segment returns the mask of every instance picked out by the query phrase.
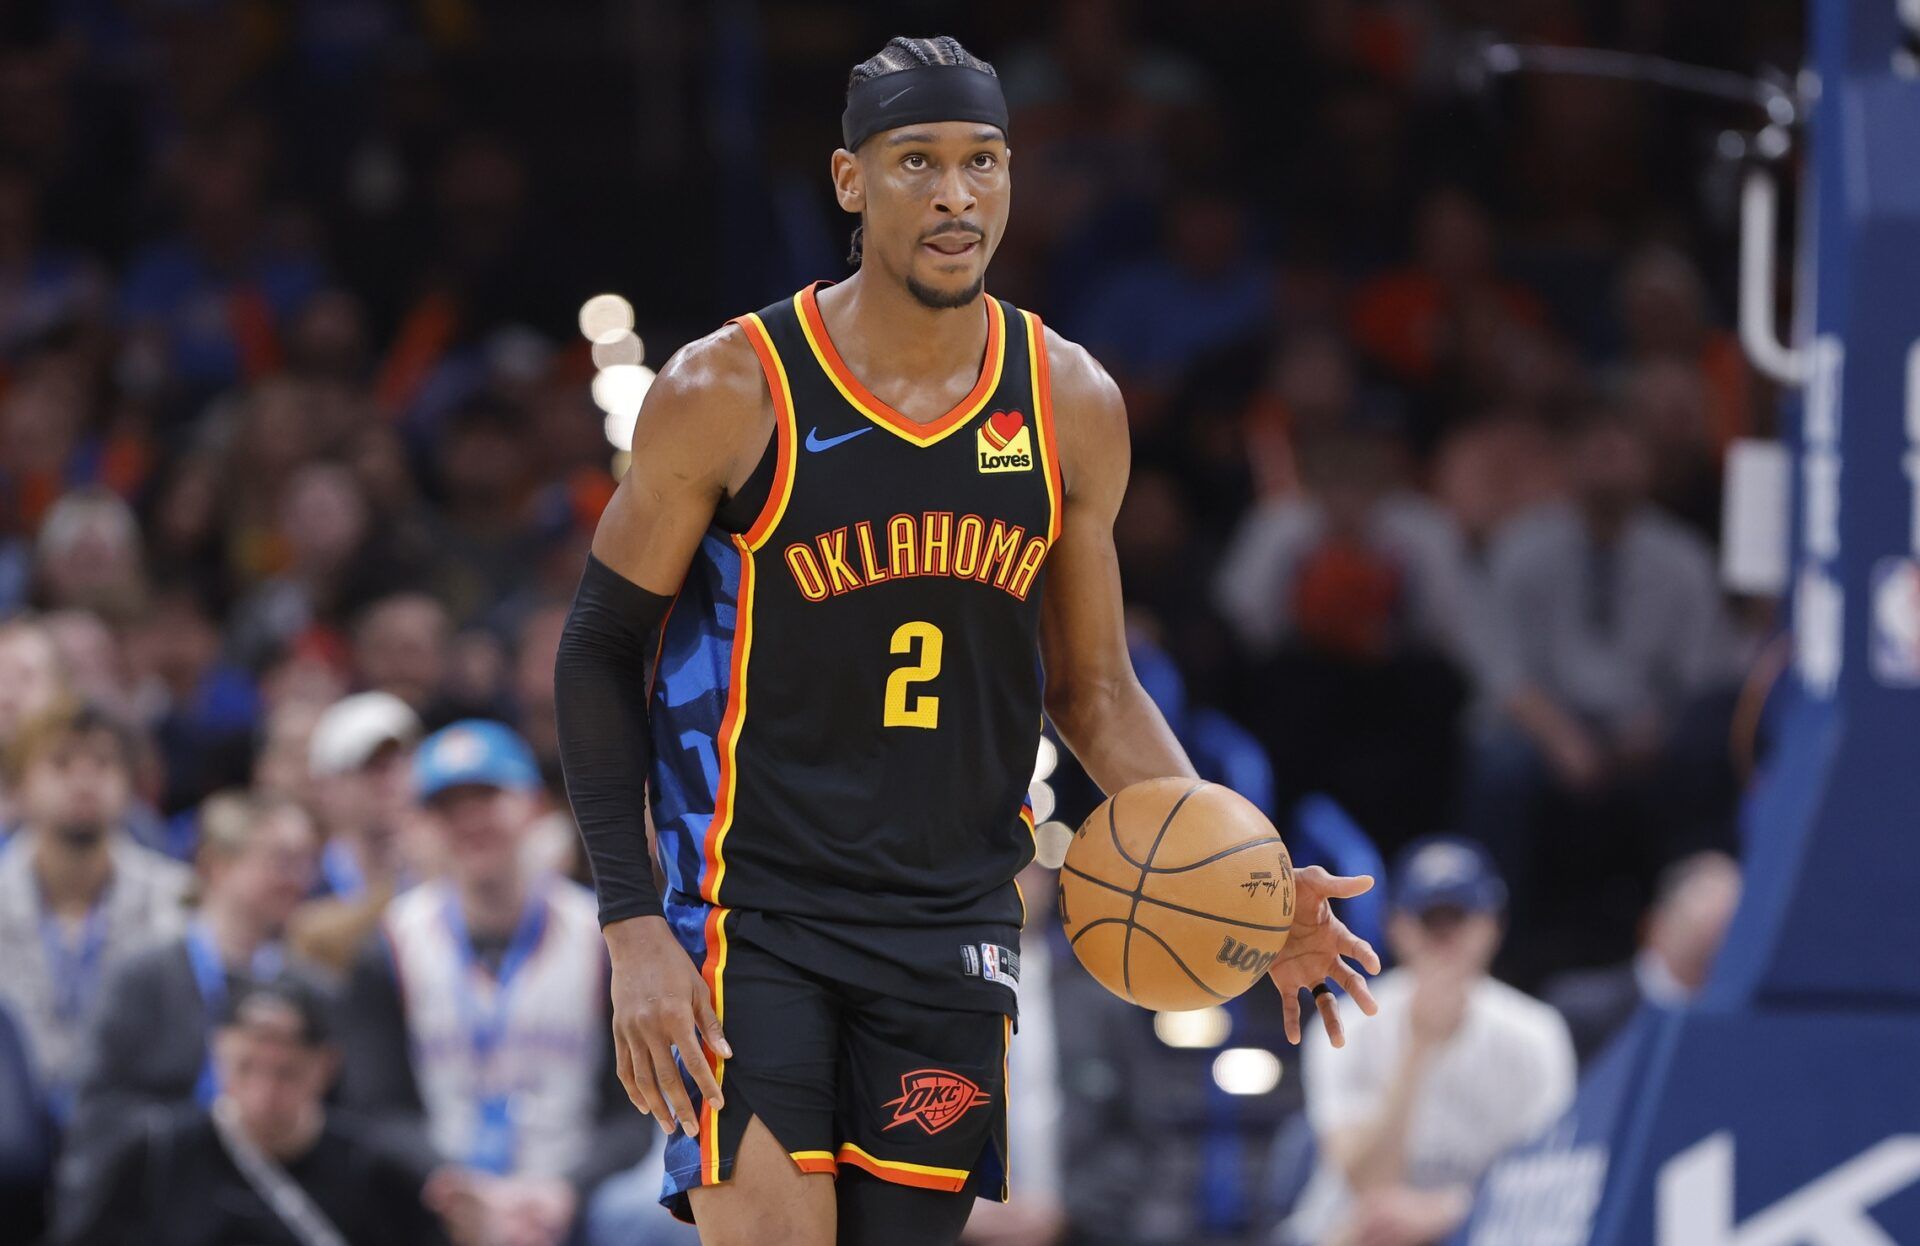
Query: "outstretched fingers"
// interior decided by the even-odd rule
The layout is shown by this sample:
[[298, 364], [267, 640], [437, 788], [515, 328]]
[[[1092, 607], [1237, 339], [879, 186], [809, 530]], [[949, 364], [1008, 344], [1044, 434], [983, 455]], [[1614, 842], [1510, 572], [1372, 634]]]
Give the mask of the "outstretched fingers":
[[1347, 876], [1332, 875], [1321, 866], [1311, 866], [1297, 872], [1295, 880], [1306, 884], [1326, 898], [1349, 899], [1364, 894], [1374, 886], [1374, 879], [1369, 875]]
[[1284, 1031], [1289, 1042], [1297, 1047], [1302, 1040], [1299, 999], [1299, 991], [1282, 989], [1280, 993]]
[[1336, 1049], [1344, 1046], [1345, 1037], [1337, 1000], [1332, 991], [1324, 991], [1313, 996], [1331, 1045]]
[[1372, 994], [1366, 977], [1344, 959], [1336, 958], [1330, 974], [1334, 981], [1352, 997], [1363, 1013], [1368, 1016], [1378, 1015], [1378, 1005]]

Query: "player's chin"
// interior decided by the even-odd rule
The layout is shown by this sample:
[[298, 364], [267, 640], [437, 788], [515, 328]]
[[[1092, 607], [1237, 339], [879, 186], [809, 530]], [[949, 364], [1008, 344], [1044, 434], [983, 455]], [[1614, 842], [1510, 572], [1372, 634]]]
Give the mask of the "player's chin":
[[984, 261], [971, 258], [974, 252], [958, 260], [938, 255], [939, 263], [918, 262], [910, 271], [909, 286], [913, 294], [926, 306], [941, 308], [955, 308], [967, 306], [977, 298], [983, 289]]

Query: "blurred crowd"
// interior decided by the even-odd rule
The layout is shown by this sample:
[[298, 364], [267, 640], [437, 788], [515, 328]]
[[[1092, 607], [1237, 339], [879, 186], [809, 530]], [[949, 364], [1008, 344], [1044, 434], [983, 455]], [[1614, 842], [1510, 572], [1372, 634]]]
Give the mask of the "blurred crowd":
[[[1734, 438], [1769, 434], [1772, 398], [1729, 334], [1729, 179], [1711, 163], [1712, 134], [1749, 118], [1615, 82], [1547, 78], [1465, 86], [1479, 33], [1661, 53], [1742, 71], [1798, 63], [1800, 7], [1789, 0], [1341, 0], [932, 4], [548, 0], [21, 0], [0, 8], [0, 1215], [79, 1243], [313, 1240], [315, 1216], [354, 1242], [687, 1242], [652, 1204], [658, 1132], [628, 1107], [609, 1066], [602, 959], [558, 778], [550, 671], [567, 601], [614, 474], [575, 310], [603, 288], [632, 298], [650, 363], [729, 316], [844, 270], [848, 228], [826, 182], [846, 69], [896, 33], [952, 32], [999, 68], [1012, 109], [1016, 209], [990, 284], [1095, 352], [1125, 390], [1134, 436], [1133, 481], [1116, 533], [1141, 675], [1202, 766], [1263, 804], [1307, 861], [1395, 863], [1368, 922], [1398, 962], [1346, 1060], [1284, 1052], [1271, 1000], [1239, 1000], [1199, 1042], [1101, 994], [1037, 912], [1022, 1026], [1016, 1200], [969, 1230], [978, 1243], [1420, 1243], [1441, 1238], [1491, 1154], [1564, 1107], [1574, 1073], [1640, 1001], [1679, 1002], [1700, 984], [1736, 896], [1740, 792], [1765, 757], [1765, 688], [1780, 659], [1770, 602], [1728, 599], [1715, 578], [1720, 460]], [[1277, 1080], [1253, 1091], [1218, 1071], [1225, 1047], [1283, 1052]], [[1067, 759], [1050, 782], [1070, 823], [1097, 799]]]

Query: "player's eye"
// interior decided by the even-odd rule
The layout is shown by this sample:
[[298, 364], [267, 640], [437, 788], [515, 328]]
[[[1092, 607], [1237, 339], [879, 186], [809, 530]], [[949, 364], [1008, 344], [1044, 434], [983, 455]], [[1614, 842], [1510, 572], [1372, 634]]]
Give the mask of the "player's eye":
[[997, 158], [991, 153], [983, 152], [977, 154], [973, 162], [976, 168], [984, 170], [994, 168], [997, 164]]
[[927, 162], [924, 156], [917, 153], [912, 153], [903, 158], [903, 166], [911, 171], [919, 171], [926, 167]]

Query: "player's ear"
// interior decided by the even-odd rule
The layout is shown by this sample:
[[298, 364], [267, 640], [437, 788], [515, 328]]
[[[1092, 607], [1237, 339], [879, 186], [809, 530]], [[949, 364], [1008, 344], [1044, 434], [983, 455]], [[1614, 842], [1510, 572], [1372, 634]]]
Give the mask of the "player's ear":
[[865, 204], [863, 177], [858, 160], [853, 153], [844, 148], [839, 148], [832, 154], [830, 171], [839, 205], [846, 212], [858, 214], [864, 210]]

